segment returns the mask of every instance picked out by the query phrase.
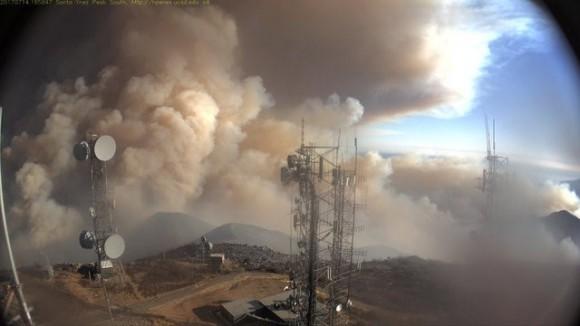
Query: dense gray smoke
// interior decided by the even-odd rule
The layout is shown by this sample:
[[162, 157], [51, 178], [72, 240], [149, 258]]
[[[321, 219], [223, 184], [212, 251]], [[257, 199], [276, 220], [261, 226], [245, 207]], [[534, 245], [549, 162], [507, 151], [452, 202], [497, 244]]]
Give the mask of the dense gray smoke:
[[[443, 50], [423, 40], [424, 27], [432, 23], [433, 11], [454, 9], [429, 1], [409, 7], [402, 0], [377, 4], [365, 1], [336, 6], [299, 5], [266, 13], [273, 29], [263, 28], [263, 32], [279, 35], [265, 52], [256, 53], [260, 37], [238, 29], [236, 13], [247, 30], [247, 14], [243, 9], [207, 7], [188, 11], [177, 9], [118, 11], [112, 19], [127, 21], [119, 35], [111, 35], [119, 48], [114, 61], [102, 69], [94, 81], [82, 77], [48, 84], [34, 119], [43, 120], [40, 132], [19, 134], [4, 151], [5, 157], [18, 168], [16, 175], [17, 201], [9, 212], [17, 224], [17, 247], [33, 250], [74, 240], [87, 221], [86, 200], [82, 195], [88, 188], [78, 180], [86, 174], [86, 166], [74, 160], [71, 147], [90, 131], [115, 137], [119, 150], [108, 169], [117, 205], [116, 220], [128, 230], [146, 222], [148, 217], [159, 211], [179, 211], [199, 216], [216, 224], [232, 220], [287, 231], [291, 194], [279, 183], [279, 170], [288, 154], [300, 145], [300, 120], [305, 116], [307, 141], [336, 142], [337, 128], [352, 129], [368, 114], [359, 96], [367, 98], [367, 86], [378, 81], [379, 89], [368, 88], [375, 96], [370, 102], [372, 116], [391, 117], [410, 112], [434, 112], [441, 104], [456, 105], [455, 113], [462, 111], [471, 91], [441, 78]], [[365, 153], [359, 161], [367, 182], [361, 191], [368, 205], [361, 221], [370, 230], [361, 236], [361, 243], [382, 243], [402, 251], [434, 258], [452, 259], [481, 216], [484, 197], [476, 187], [481, 168], [478, 162], [456, 159], [407, 156], [387, 159], [376, 153]], [[567, 190], [555, 185], [536, 186], [520, 178], [509, 186], [518, 207], [504, 206], [508, 215], [536, 217], [556, 209], [578, 210], [578, 199]], [[284, 38], [306, 37], [302, 52], [282, 54]], [[304, 15], [306, 9], [313, 14], [290, 35], [288, 19]], [[337, 31], [333, 28], [347, 12], [356, 16]], [[301, 84], [300, 80], [312, 78], [317, 85]], [[376, 16], [379, 11], [388, 13], [390, 20]], [[485, 43], [496, 36], [485, 34]], [[362, 45], [343, 43], [354, 39]], [[314, 39], [323, 42], [315, 47]]]
[[272, 4], [268, 1], [253, 0], [249, 1], [217, 1], [225, 10], [235, 15], [239, 29], [242, 67], [261, 76], [279, 104], [297, 106], [304, 98], [324, 96], [332, 93], [347, 94], [360, 100], [366, 108], [365, 119], [387, 119], [397, 116], [417, 113], [444, 116], [457, 116], [468, 111], [475, 96], [476, 82], [491, 62], [490, 43], [505, 35], [520, 35], [529, 28], [531, 18], [513, 13], [509, 8], [516, 5], [501, 2], [406, 0], [374, 1], [323, 0], [319, 1], [299, 0]]
[[[361, 241], [377, 244], [386, 244], [403, 252], [417, 254], [424, 257], [452, 260], [475, 254], [469, 249], [494, 250], [494, 254], [505, 255], [506, 259], [536, 260], [557, 259], [579, 259], [576, 249], [568, 243], [560, 245], [541, 226], [539, 218], [559, 209], [577, 212], [579, 207], [578, 197], [565, 185], [535, 184], [524, 176], [510, 173], [495, 194], [494, 219], [490, 224], [484, 223], [485, 196], [479, 188], [482, 164], [471, 159], [440, 157], [422, 157], [410, 155], [385, 159], [375, 153], [369, 153], [362, 160], [362, 170], [367, 180], [367, 208], [365, 221], [368, 230], [362, 237]], [[474, 238], [479, 232], [483, 235]]]
[[[117, 141], [119, 150], [109, 170], [117, 205], [117, 220], [126, 225], [138, 224], [157, 211], [202, 211], [210, 219], [247, 218], [249, 223], [272, 220], [271, 225], [280, 225], [272, 213], [287, 209], [287, 197], [279, 186], [277, 174], [282, 156], [296, 147], [294, 140], [299, 134], [295, 124], [276, 119], [256, 119], [259, 114], [273, 105], [273, 99], [265, 90], [259, 77], [242, 78], [237, 70], [235, 53], [238, 43], [235, 22], [216, 7], [189, 12], [171, 9], [159, 11], [119, 12], [114, 19], [129, 19], [128, 27], [119, 41], [121, 50], [114, 65], [102, 69], [95, 82], [89, 83], [82, 77], [61, 83], [55, 82], [48, 85], [39, 108], [39, 117], [46, 116], [42, 131], [34, 136], [25, 132], [15, 137], [4, 153], [11, 162], [21, 166], [15, 176], [19, 199], [10, 212], [26, 231], [21, 244], [38, 248], [73, 237], [82, 225], [86, 225], [85, 208], [66, 197], [80, 191], [78, 182], [71, 181], [82, 176], [83, 165], [74, 160], [70, 150], [88, 131], [112, 135]], [[307, 99], [297, 107], [295, 116], [287, 121], [295, 121], [308, 111], [313, 113], [311, 138], [328, 134], [326, 130], [316, 130], [321, 126], [347, 126], [359, 121], [364, 110], [357, 100], [332, 94], [327, 100]], [[286, 146], [281, 146], [282, 137], [274, 139], [260, 131], [287, 125]], [[258, 142], [278, 143], [278, 153], [272, 153], [259, 146]], [[253, 138], [247, 135], [246, 129], [255, 130]]]

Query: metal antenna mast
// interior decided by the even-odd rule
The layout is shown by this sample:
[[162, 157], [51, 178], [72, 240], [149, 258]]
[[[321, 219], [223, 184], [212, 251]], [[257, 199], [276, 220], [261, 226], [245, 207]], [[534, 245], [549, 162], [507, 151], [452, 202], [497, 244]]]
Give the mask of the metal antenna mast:
[[336, 205], [333, 230], [333, 238], [331, 256], [331, 277], [329, 281], [329, 297], [328, 304], [329, 308], [328, 325], [345, 325], [349, 323], [349, 319], [348, 315], [352, 302], [350, 297], [351, 293], [351, 278], [353, 273], [356, 269], [354, 263], [354, 238], [356, 227], [356, 210], [358, 205], [356, 201], [356, 194], [358, 185], [360, 181], [357, 174], [358, 164], [358, 149], [357, 140], [355, 137], [354, 142], [355, 153], [354, 160], [354, 167], [346, 168], [341, 165], [337, 166], [333, 171], [333, 181], [335, 193], [335, 205]]
[[[15, 261], [14, 258], [7, 224], [3, 194], [2, 172], [1, 167], [1, 154], [0, 157], [0, 199], [1, 211], [4, 235], [5, 242], [10, 262], [13, 279], [12, 289], [16, 294], [17, 299], [18, 299], [21, 311], [21, 318], [25, 324], [30, 326], [34, 325], [30, 312], [30, 310], [26, 302], [22, 289], [22, 285], [20, 282]], [[2, 112], [2, 107], [0, 107], [0, 154], [1, 152], [1, 134]], [[10, 307], [6, 307], [7, 310]]]
[[305, 146], [304, 145], [304, 120], [302, 117], [301, 124], [301, 147]]
[[[97, 256], [99, 275], [106, 278], [112, 275], [114, 266], [121, 264], [116, 260], [123, 254], [125, 247], [124, 241], [121, 236], [115, 233], [116, 229], [113, 223], [113, 203], [110, 197], [106, 170], [107, 166], [107, 161], [111, 160], [115, 153], [116, 149], [116, 145], [113, 138], [105, 135], [101, 136], [94, 134], [88, 134], [87, 141], [83, 141], [75, 146], [74, 153], [76, 158], [81, 161], [88, 160], [90, 169], [91, 205], [89, 208], [89, 214], [93, 222], [93, 233], [86, 231], [81, 232], [81, 246], [88, 249], [94, 248]], [[92, 243], [89, 241], [83, 242], [83, 238], [92, 238]]]
[[486, 115], [485, 118], [486, 137], [487, 149], [487, 154], [486, 158], [487, 162], [487, 168], [483, 170], [481, 190], [486, 194], [486, 204], [484, 214], [485, 219], [488, 221], [494, 219], [495, 194], [498, 188], [498, 181], [507, 168], [510, 160], [506, 157], [497, 155], [496, 150], [495, 119], [492, 120], [492, 132], [490, 136], [489, 123]]
[[[343, 311], [350, 307], [350, 275], [355, 269], [353, 265], [353, 243], [356, 183], [356, 169], [347, 169], [337, 163], [339, 146], [305, 146], [302, 139], [301, 147], [287, 158], [287, 165], [281, 169], [281, 178], [283, 185], [293, 183], [297, 185], [298, 194], [294, 201], [293, 216], [293, 226], [296, 231], [298, 252], [293, 258], [295, 260], [290, 278], [293, 293], [290, 299], [291, 308], [298, 314], [297, 325], [335, 325], [348, 323]], [[323, 301], [317, 298], [317, 288], [328, 290], [329, 300]], [[334, 156], [334, 160], [329, 159]]]
[[112, 313], [109, 295], [104, 280], [117, 275], [122, 284], [124, 272], [121, 261], [117, 259], [124, 253], [125, 245], [123, 238], [117, 233], [113, 223], [113, 203], [109, 195], [106, 169], [108, 161], [112, 159], [116, 150], [116, 143], [111, 136], [104, 135], [88, 134], [87, 140], [75, 145], [73, 153], [76, 159], [80, 161], [89, 160], [90, 169], [91, 205], [88, 210], [93, 222], [93, 231], [82, 231], [79, 239], [81, 247], [88, 249], [94, 249], [97, 257], [96, 271], [104, 291], [109, 313], [112, 319]]

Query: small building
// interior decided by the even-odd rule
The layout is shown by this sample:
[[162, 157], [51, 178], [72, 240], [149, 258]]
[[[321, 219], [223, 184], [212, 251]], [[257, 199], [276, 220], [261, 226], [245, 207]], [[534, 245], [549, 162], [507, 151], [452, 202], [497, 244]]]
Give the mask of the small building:
[[277, 317], [277, 322], [289, 324], [297, 318], [297, 314], [291, 310], [289, 303], [289, 297], [292, 293], [292, 291], [286, 291], [271, 296], [260, 299], [260, 302], [270, 311]]
[[208, 264], [210, 270], [216, 272], [220, 271], [225, 261], [225, 254], [223, 253], [213, 253], [209, 255]]
[[220, 313], [223, 318], [231, 325], [238, 325], [250, 314], [252, 314], [259, 310], [264, 309], [263, 304], [257, 300], [248, 298], [246, 299], [241, 299], [225, 303], [221, 305]]
[[288, 325], [296, 319], [297, 315], [290, 308], [288, 304], [288, 299], [291, 292], [287, 291], [258, 300], [251, 298], [232, 301], [221, 305], [218, 314], [224, 321], [230, 325]]

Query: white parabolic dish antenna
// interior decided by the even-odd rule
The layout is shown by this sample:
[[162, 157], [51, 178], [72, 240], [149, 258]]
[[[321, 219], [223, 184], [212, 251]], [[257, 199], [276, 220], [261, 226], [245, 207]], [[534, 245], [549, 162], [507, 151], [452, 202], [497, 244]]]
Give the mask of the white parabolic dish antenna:
[[125, 247], [125, 243], [123, 238], [118, 234], [112, 234], [105, 240], [104, 247], [105, 254], [111, 259], [116, 259], [120, 257], [124, 253]]
[[104, 135], [99, 137], [96, 141], [94, 145], [94, 152], [96, 157], [101, 161], [108, 161], [114, 156], [116, 149], [116, 145], [115, 141], [112, 136]]

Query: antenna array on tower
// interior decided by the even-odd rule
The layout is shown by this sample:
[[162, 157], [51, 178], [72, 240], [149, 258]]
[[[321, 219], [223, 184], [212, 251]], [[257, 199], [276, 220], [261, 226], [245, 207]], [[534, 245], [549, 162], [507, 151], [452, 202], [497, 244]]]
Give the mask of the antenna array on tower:
[[[357, 167], [356, 154], [354, 160], [354, 166], [347, 168], [338, 163], [339, 146], [331, 146], [303, 145], [304, 134], [303, 129], [301, 134], [302, 142], [301, 147], [287, 158], [287, 165], [281, 169], [281, 180], [284, 185], [296, 184], [298, 193], [294, 201], [293, 210], [293, 227], [297, 235], [298, 253], [293, 256], [294, 262], [290, 277], [291, 286], [293, 293], [290, 297], [290, 305], [298, 316], [295, 325], [339, 325], [348, 323], [348, 313], [352, 302], [350, 298], [350, 278], [357, 265], [354, 261], [354, 239], [356, 216]], [[317, 296], [318, 287], [328, 292], [328, 300], [320, 300]]]
[[112, 313], [108, 291], [104, 280], [117, 276], [118, 280], [123, 283], [124, 270], [120, 259], [125, 249], [124, 239], [116, 231], [113, 222], [113, 203], [109, 195], [107, 175], [106, 170], [108, 161], [112, 159], [116, 151], [116, 144], [112, 136], [104, 135], [88, 134], [87, 139], [75, 145], [73, 152], [76, 159], [80, 161], [90, 161], [90, 175], [91, 203], [88, 211], [93, 223], [93, 231], [82, 231], [79, 238], [80, 246], [86, 249], [94, 249], [97, 257], [96, 270], [96, 275], [101, 282], [105, 295], [109, 312], [112, 319]]

